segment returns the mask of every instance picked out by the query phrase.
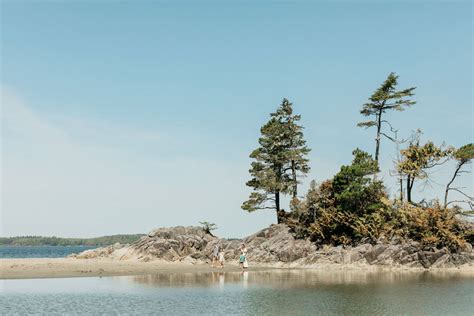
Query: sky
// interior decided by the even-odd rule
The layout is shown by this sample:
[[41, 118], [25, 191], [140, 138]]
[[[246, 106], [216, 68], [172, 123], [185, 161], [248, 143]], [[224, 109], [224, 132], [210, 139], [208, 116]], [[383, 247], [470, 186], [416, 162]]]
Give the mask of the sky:
[[[373, 154], [375, 130], [355, 127], [363, 118], [359, 113], [362, 105], [391, 71], [399, 74], [399, 88], [415, 87], [417, 105], [403, 112], [387, 113], [386, 117], [404, 138], [420, 127], [423, 139], [458, 147], [473, 141], [473, 49], [473, 4], [469, 1], [287, 1], [17, 1], [1, 0], [0, 85], [1, 99], [1, 197], [0, 236], [33, 235], [89, 237], [121, 233], [143, 233], [162, 226], [193, 225], [205, 220], [218, 224], [217, 234], [224, 237], [243, 237], [276, 222], [275, 213], [267, 209], [248, 214], [239, 208], [250, 192], [245, 183], [249, 178], [250, 152], [257, 147], [260, 128], [285, 97], [293, 102], [295, 111], [301, 115], [310, 152], [311, 173], [303, 181], [301, 195], [313, 179], [319, 182], [332, 177], [342, 165], [350, 163], [352, 150], [358, 147]], [[433, 171], [434, 182], [428, 187], [419, 183], [414, 189], [415, 199], [442, 197], [443, 188], [454, 169], [453, 163]], [[393, 178], [388, 175], [396, 155], [396, 147], [385, 139], [381, 145], [382, 176], [391, 194], [397, 193]], [[472, 194], [473, 175], [463, 175], [458, 184]]]

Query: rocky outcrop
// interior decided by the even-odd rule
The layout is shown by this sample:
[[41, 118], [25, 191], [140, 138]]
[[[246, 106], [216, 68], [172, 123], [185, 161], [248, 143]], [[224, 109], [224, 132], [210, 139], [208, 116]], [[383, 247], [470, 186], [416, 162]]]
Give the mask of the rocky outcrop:
[[214, 245], [218, 244], [225, 257], [227, 262], [236, 262], [239, 255], [239, 246], [244, 242], [248, 250], [248, 258], [254, 264], [294, 267], [305, 267], [330, 264], [362, 266], [372, 265], [383, 266], [398, 266], [424, 268], [437, 268], [456, 267], [464, 265], [473, 265], [474, 257], [473, 247], [468, 247], [464, 252], [452, 253], [446, 248], [441, 249], [427, 248], [415, 241], [396, 238], [389, 240], [382, 238], [375, 243], [363, 242], [356, 246], [345, 247], [324, 245], [319, 247], [308, 240], [294, 238], [285, 224], [271, 226], [241, 240], [233, 240], [221, 239], [206, 233], [199, 227], [185, 227], [163, 228], [155, 230], [129, 245], [115, 245], [86, 251], [72, 256], [79, 259], [100, 258], [112, 258], [121, 260], [134, 259], [145, 261], [155, 260], [180, 261], [195, 263], [209, 262]]
[[78, 254], [72, 254], [68, 257], [72, 257], [80, 259], [84, 259], [105, 258], [119, 258], [119, 256], [120, 252], [127, 251], [128, 244], [123, 244], [117, 243], [115, 244], [110, 246], [92, 249], [84, 251]]
[[248, 237], [243, 240], [249, 251], [248, 256], [253, 261], [261, 263], [292, 263], [309, 257], [317, 251], [316, 245], [308, 240], [302, 239], [295, 239], [293, 235], [289, 232], [289, 228], [283, 224], [274, 225], [262, 230], [255, 234]]

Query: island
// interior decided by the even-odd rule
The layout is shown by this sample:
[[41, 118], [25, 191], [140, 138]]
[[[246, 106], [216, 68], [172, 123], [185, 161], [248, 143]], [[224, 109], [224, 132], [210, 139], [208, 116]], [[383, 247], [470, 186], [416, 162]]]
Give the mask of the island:
[[[119, 242], [105, 247], [89, 250], [60, 259], [1, 259], [1, 278], [55, 276], [134, 274], [155, 272], [161, 269], [209, 269], [210, 259], [216, 244], [224, 255], [227, 269], [236, 269], [241, 245], [245, 243], [251, 268], [372, 269], [454, 269], [473, 270], [474, 252], [473, 197], [456, 184], [461, 175], [469, 172], [468, 166], [474, 157], [474, 144], [470, 143], [458, 147], [435, 144], [431, 141], [422, 142], [420, 129], [404, 140], [399, 137], [400, 133], [389, 122], [386, 116], [388, 112], [401, 112], [417, 103], [413, 99], [415, 87], [398, 89], [398, 75], [391, 73], [362, 106], [360, 112], [365, 119], [356, 126], [375, 129], [375, 156], [356, 147], [352, 152], [353, 160], [344, 166], [331, 178], [317, 183], [314, 179], [304, 196], [299, 192], [301, 181], [310, 171], [308, 155], [310, 151], [304, 138], [303, 127], [300, 123], [301, 115], [295, 113], [292, 102], [285, 98], [261, 129], [257, 148], [250, 153], [250, 179], [246, 184], [251, 190], [249, 197], [241, 206], [244, 211], [273, 210], [276, 216], [276, 223], [243, 239], [227, 239], [214, 236], [211, 231], [214, 224], [206, 222], [204, 226], [160, 228], [129, 242]], [[450, 177], [444, 188], [443, 196], [433, 199], [421, 196], [416, 200], [413, 187], [431, 179], [434, 170], [442, 167], [449, 168]], [[384, 170], [397, 182], [397, 192], [389, 194], [379, 163], [382, 152], [382, 139], [388, 140], [397, 148], [397, 157], [391, 170]], [[282, 196], [290, 196], [287, 212], [282, 206]]]

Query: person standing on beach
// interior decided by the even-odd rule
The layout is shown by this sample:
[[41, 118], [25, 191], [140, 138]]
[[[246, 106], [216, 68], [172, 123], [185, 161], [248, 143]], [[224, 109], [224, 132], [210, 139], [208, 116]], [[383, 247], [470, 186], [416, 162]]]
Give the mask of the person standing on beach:
[[245, 258], [244, 259], [243, 265], [243, 269], [246, 269], [250, 266], [248, 265], [247, 252], [248, 252], [246, 246], [244, 245], [243, 249], [242, 253], [243, 252]]
[[246, 244], [242, 244], [240, 248], [241, 254], [239, 258], [239, 266], [241, 269], [245, 269], [248, 268], [247, 253], [247, 249], [245, 245]]
[[216, 262], [217, 264], [219, 260], [219, 246], [220, 245], [216, 244], [213, 249], [212, 260], [211, 266], [214, 267]]
[[221, 251], [219, 253], [219, 260], [220, 268], [224, 268], [224, 264], [225, 260], [224, 253], [225, 252]]

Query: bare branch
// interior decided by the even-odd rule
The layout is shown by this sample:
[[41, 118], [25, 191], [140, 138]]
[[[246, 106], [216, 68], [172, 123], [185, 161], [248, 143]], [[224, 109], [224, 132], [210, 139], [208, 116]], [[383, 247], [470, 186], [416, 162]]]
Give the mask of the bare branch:
[[388, 121], [384, 120], [381, 120], [381, 123], [386, 123], [389, 127], [391, 131], [391, 132], [395, 133], [399, 131], [395, 129], [394, 129], [392, 125]]
[[449, 157], [444, 160], [440, 160], [436, 162], [432, 161], [429, 165], [425, 166], [425, 169], [427, 169], [442, 165], [445, 164], [448, 160], [449, 162]]
[[397, 140], [393, 138], [382, 132], [379, 133], [384, 136], [393, 142], [397, 142]]
[[460, 190], [456, 188], [449, 188], [449, 190], [452, 190], [457, 192], [461, 194], [471, 200], [471, 201], [474, 200], [474, 197], [468, 195]]
[[446, 206], [447, 206], [452, 203], [463, 203], [468, 204], [472, 212], [473, 209], [474, 211], [474, 205], [471, 201], [459, 200], [453, 200], [455, 201], [451, 201], [446, 204]]

